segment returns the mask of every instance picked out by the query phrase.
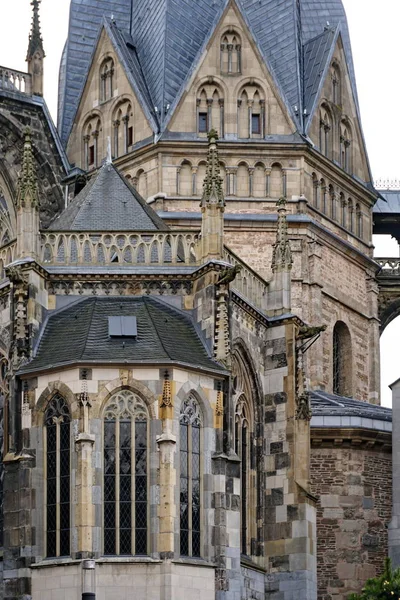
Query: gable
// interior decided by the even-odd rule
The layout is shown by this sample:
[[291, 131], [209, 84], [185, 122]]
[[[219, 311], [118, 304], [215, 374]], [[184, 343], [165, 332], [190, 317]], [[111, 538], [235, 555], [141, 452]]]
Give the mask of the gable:
[[[248, 137], [245, 133], [245, 116], [241, 118], [240, 112], [246, 113], [250, 103], [256, 115], [262, 111], [266, 135], [289, 135], [295, 132], [297, 128], [289, 115], [286, 107], [272, 76], [258, 50], [255, 42], [235, 3], [231, 3], [223, 15], [198, 63], [174, 112], [167, 127], [172, 132], [197, 133], [199, 113], [203, 114], [209, 111], [209, 119], [222, 137], [223, 132], [225, 139], [232, 139]], [[206, 128], [212, 128], [210, 122]], [[224, 123], [221, 125], [222, 113]]]
[[[153, 128], [145, 111], [146, 102], [141, 97], [140, 101], [126, 73], [125, 68], [105, 27], [103, 27], [98, 40], [84, 89], [81, 96], [67, 148], [68, 157], [75, 165], [87, 170], [85, 163], [84, 137], [97, 132], [96, 147], [98, 167], [106, 155], [108, 137], [111, 141], [113, 156], [119, 156], [123, 151], [124, 124], [122, 121], [124, 117], [129, 116], [129, 125], [132, 129], [132, 146], [152, 136]], [[119, 148], [115, 148], [115, 125], [119, 122], [119, 135], [120, 139]], [[88, 145], [95, 144], [94, 140], [90, 140]]]
[[[338, 34], [324, 65], [324, 78], [315, 97], [309, 123], [306, 129], [310, 138], [317, 149], [341, 166], [345, 168], [344, 152], [348, 152], [350, 157], [345, 160], [352, 161], [345, 170], [367, 183], [371, 179], [367, 154], [357, 104], [347, 63], [341, 35]], [[345, 150], [345, 146], [351, 149], [349, 151]], [[327, 138], [323, 132], [327, 131]], [[325, 125], [321, 122], [326, 121]]]

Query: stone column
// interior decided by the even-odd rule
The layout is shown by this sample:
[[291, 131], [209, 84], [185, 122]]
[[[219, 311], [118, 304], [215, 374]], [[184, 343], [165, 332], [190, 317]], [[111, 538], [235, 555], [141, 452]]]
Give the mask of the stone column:
[[176, 509], [175, 502], [175, 490], [177, 483], [177, 475], [174, 463], [174, 457], [176, 449], [176, 438], [172, 433], [173, 414], [174, 406], [173, 400], [174, 396], [174, 382], [170, 380], [170, 374], [167, 370], [164, 376], [163, 389], [160, 401], [160, 418], [162, 421], [162, 434], [157, 438], [157, 442], [159, 450], [159, 460], [160, 502], [158, 507], [159, 525], [159, 530], [158, 549], [161, 559], [170, 559], [174, 558], [175, 546], [174, 548], [175, 530]]
[[392, 450], [393, 496], [392, 519], [389, 525], [388, 537], [389, 553], [394, 568], [400, 567], [400, 378], [390, 386], [392, 391]]
[[380, 404], [380, 362], [379, 358], [380, 342], [380, 322], [378, 316], [378, 302], [379, 290], [377, 282], [373, 273], [368, 273], [369, 277], [367, 284], [368, 310], [370, 319], [369, 326], [369, 342], [368, 346], [369, 356], [369, 402], [376, 404]]

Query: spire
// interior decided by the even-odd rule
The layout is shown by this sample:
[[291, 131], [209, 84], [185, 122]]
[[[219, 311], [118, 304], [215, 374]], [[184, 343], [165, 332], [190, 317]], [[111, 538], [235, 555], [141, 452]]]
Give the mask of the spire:
[[40, 29], [39, 9], [39, 5], [42, 0], [32, 0], [31, 5], [33, 9], [32, 23], [31, 32], [29, 36], [29, 42], [27, 56], [26, 60], [29, 62], [37, 51], [41, 52], [43, 57], [45, 56], [43, 46], [43, 42]]
[[290, 270], [292, 266], [293, 261], [290, 246], [287, 235], [288, 226], [286, 216], [286, 199], [282, 197], [277, 201], [278, 213], [278, 221], [276, 242], [274, 245], [272, 260], [272, 268], [273, 272], [280, 270]]
[[212, 129], [208, 134], [209, 146], [207, 160], [207, 168], [203, 186], [203, 194], [201, 204], [202, 208], [207, 204], [216, 204], [223, 207], [225, 206], [222, 183], [222, 179], [220, 175], [220, 166], [217, 145], [218, 135], [215, 129]]
[[31, 4], [33, 8], [32, 24], [26, 60], [28, 64], [28, 72], [31, 76], [32, 85], [31, 88], [32, 94], [43, 96], [43, 61], [45, 54], [43, 47], [43, 42], [40, 29], [39, 8], [40, 0], [32, 0]]
[[29, 128], [26, 128], [25, 132], [25, 136], [22, 165], [22, 169], [19, 175], [18, 185], [17, 208], [30, 205], [38, 210], [39, 202], [37, 178], [34, 166], [34, 157], [31, 139], [31, 132]]

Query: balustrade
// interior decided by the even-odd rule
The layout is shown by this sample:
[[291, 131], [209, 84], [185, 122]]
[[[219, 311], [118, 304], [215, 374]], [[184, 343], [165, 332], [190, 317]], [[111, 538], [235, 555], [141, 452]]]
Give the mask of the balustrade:
[[378, 277], [393, 276], [400, 276], [400, 258], [373, 258], [380, 266], [382, 270], [378, 273]]
[[240, 265], [241, 269], [234, 280], [231, 284], [231, 288], [242, 296], [257, 308], [262, 310], [265, 309], [268, 283], [254, 271], [243, 262], [239, 257], [226, 247], [225, 246], [224, 257], [226, 261], [234, 265]]
[[18, 92], [26, 94], [31, 95], [31, 75], [27, 73], [15, 70], [0, 66], [0, 90], [4, 90], [14, 92]]
[[103, 266], [110, 265], [126, 267], [134, 265], [197, 265], [197, 257], [198, 234], [193, 232], [157, 232], [123, 233], [114, 234], [108, 233], [99, 234], [91, 233], [42, 233], [41, 260], [44, 266], [70, 266], [80, 265]]

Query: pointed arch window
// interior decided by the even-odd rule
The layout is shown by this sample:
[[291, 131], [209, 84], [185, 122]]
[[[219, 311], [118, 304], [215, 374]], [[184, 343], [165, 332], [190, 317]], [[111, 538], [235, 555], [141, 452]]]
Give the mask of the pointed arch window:
[[340, 129], [340, 162], [341, 166], [345, 171], [349, 172], [351, 168], [351, 135], [349, 125], [343, 122], [342, 121]]
[[329, 111], [323, 106], [320, 113], [320, 129], [319, 142], [320, 152], [329, 159], [331, 156], [331, 143], [332, 145], [331, 136], [331, 126], [332, 121], [330, 117]]
[[201, 557], [201, 433], [201, 414], [198, 402], [194, 395], [190, 394], [187, 399], [183, 402], [180, 415], [180, 553], [182, 556]]
[[341, 104], [341, 78], [340, 69], [337, 63], [333, 63], [331, 70], [332, 92], [332, 102], [337, 105]]
[[266, 119], [265, 108], [265, 95], [260, 86], [248, 84], [242, 90], [239, 95], [237, 104], [238, 108], [238, 123], [237, 125], [239, 138], [265, 138], [265, 123]]
[[70, 556], [70, 483], [71, 425], [70, 412], [66, 401], [60, 394], [56, 394], [50, 402], [45, 414], [45, 438], [46, 486], [45, 510], [46, 522], [46, 557]]
[[104, 462], [104, 555], [146, 555], [148, 551], [148, 499], [149, 417], [146, 403], [131, 390], [123, 389], [112, 396], [105, 407], [103, 416], [104, 438], [103, 458]]
[[313, 204], [315, 208], [319, 208], [319, 182], [317, 177], [315, 173], [314, 172], [312, 176], [313, 180]]
[[238, 33], [234, 31], [229, 31], [224, 34], [221, 40], [221, 60], [220, 58], [221, 66], [221, 74], [226, 75], [237, 75], [241, 73], [241, 39]]
[[100, 68], [100, 98], [101, 102], [105, 102], [113, 97], [114, 89], [114, 60], [110, 57], [104, 60]]
[[235, 418], [235, 451], [241, 461], [241, 552], [246, 555], [249, 553], [248, 536], [248, 530], [249, 524], [248, 519], [249, 505], [249, 476], [251, 467], [250, 462], [250, 437], [249, 412], [245, 397], [242, 395], [236, 403]]
[[352, 388], [351, 380], [352, 378], [352, 358], [351, 339], [350, 332], [346, 324], [339, 320], [335, 325], [333, 331], [333, 393], [344, 396], [351, 396]]

